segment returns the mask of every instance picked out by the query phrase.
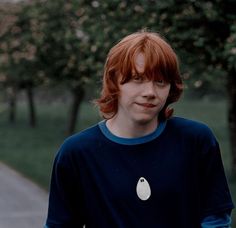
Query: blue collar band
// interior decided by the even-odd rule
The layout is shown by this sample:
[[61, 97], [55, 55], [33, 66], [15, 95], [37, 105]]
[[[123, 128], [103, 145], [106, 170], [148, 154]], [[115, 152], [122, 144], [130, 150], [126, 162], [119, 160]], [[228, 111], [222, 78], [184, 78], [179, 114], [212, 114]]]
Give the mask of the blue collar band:
[[127, 138], [119, 137], [111, 133], [109, 129], [107, 128], [106, 124], [106, 120], [104, 120], [100, 122], [99, 121], [98, 125], [103, 134], [110, 140], [119, 144], [128, 145], [134, 145], [146, 143], [153, 140], [159, 136], [163, 131], [164, 130], [166, 125], [166, 121], [162, 122], [161, 121], [155, 131], [147, 135], [139, 137], [133, 138]]

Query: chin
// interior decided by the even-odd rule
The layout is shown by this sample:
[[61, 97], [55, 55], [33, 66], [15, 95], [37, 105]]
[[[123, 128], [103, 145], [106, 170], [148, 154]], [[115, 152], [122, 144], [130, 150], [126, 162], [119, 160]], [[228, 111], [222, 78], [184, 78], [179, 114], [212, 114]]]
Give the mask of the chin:
[[135, 122], [141, 125], [146, 125], [152, 123], [153, 123], [158, 119], [156, 118], [152, 118], [148, 117], [150, 118], [145, 117], [147, 118], [144, 117], [142, 118], [136, 118]]

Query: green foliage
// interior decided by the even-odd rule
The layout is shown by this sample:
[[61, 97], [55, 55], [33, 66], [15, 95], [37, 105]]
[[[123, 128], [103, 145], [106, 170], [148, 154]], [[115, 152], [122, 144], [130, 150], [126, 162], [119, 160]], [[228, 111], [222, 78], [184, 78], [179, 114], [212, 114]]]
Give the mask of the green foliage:
[[13, 85], [19, 87], [23, 87], [27, 84], [39, 84], [39, 78], [37, 77], [37, 73], [35, 69], [36, 62], [35, 55], [36, 49], [35, 40], [32, 35], [33, 27], [31, 21], [33, 14], [28, 8], [23, 8], [22, 10], [18, 11], [11, 16], [14, 18], [14, 22], [9, 25], [6, 30], [0, 37], [0, 52], [2, 59], [0, 70], [5, 73], [6, 79], [4, 82], [8, 85]]
[[[236, 17], [235, 9], [236, 5], [236, 1], [226, 0], [219, 0], [215, 1], [169, 1], [160, 11], [161, 17], [161, 26], [164, 31], [167, 31], [167, 36], [177, 51], [181, 59], [183, 76], [190, 88], [197, 90], [202, 94], [208, 93], [213, 91], [223, 92], [226, 84], [227, 73], [231, 66], [229, 63], [229, 56], [224, 55], [225, 49], [225, 45], [228, 39], [232, 40], [235, 35], [235, 31], [229, 28], [235, 23]], [[235, 42], [230, 44], [235, 46]]]
[[[181, 70], [186, 84], [199, 95], [203, 96], [209, 93], [225, 92], [225, 88], [228, 70], [235, 62], [235, 56], [234, 52], [235, 42], [234, 43], [235, 30], [232, 24], [235, 24], [236, 13], [232, 10], [236, 7], [235, 1], [230, 0], [186, 1], [175, 1], [171, 0], [161, 1], [118, 1], [114, 0], [108, 1], [85, 1], [80, 1], [80, 5], [78, 13], [80, 16], [79, 24], [83, 25], [84, 30], [93, 38], [93, 43], [91, 49], [96, 57], [96, 60], [102, 62], [105, 58], [108, 51], [116, 42], [126, 35], [144, 28], [153, 31], [159, 32], [164, 35], [175, 49], [180, 57], [181, 63]], [[231, 55], [224, 55], [226, 49], [230, 51]]]
[[149, 26], [150, 25], [149, 21], [155, 21], [157, 16], [156, 13], [157, 8], [156, 7], [157, 3], [153, 0], [151, 5], [146, 1], [115, 1], [117, 0], [109, 1], [91, 1], [81, 0], [79, 4], [78, 10], [77, 12], [80, 17], [78, 23], [89, 36], [91, 40], [91, 44], [90, 48], [91, 54], [96, 58], [94, 64], [98, 63], [97, 75], [101, 76], [102, 72], [102, 67], [105, 61], [106, 56], [110, 48], [123, 37], [133, 32], [135, 32]]
[[8, 77], [19, 80], [30, 80], [35, 83], [52, 83], [65, 82], [70, 88], [82, 87], [87, 83], [96, 80], [96, 75], [101, 77], [104, 61], [109, 49], [119, 40], [126, 35], [144, 28], [153, 31], [158, 31], [167, 38], [180, 56], [181, 62], [181, 70], [184, 78], [189, 87], [199, 91], [203, 95], [210, 91], [223, 92], [227, 74], [229, 68], [235, 67], [235, 39], [236, 33], [235, 24], [236, 18], [234, 10], [236, 4], [234, 0], [182, 1], [167, 0], [163, 1], [144, 0], [134, 1], [123, 1], [111, 0], [99, 1], [77, 0], [65, 1], [61, 0], [55, 1], [51, 0], [37, 1], [22, 6], [22, 10], [16, 13], [17, 20], [0, 39], [1, 43], [1, 51], [7, 55], [8, 62], [5, 67]]
[[0, 70], [7, 76], [7, 82], [10, 84], [14, 83], [21, 84], [26, 81], [36, 85], [43, 83], [53, 83], [65, 82], [71, 88], [76, 88], [81, 87], [90, 81], [96, 69], [91, 67], [95, 61], [89, 50], [91, 45], [89, 36], [86, 34], [78, 23], [79, 17], [77, 14], [77, 1], [68, 2], [60, 0], [57, 1], [49, 0], [47, 1], [35, 1], [29, 4], [23, 4], [20, 10], [15, 13], [15, 20], [0, 37], [1, 46], [0, 47], [0, 54], [5, 57], [2, 59], [3, 63]]
[[91, 66], [93, 62], [93, 58], [89, 51], [88, 52], [90, 44], [88, 35], [84, 33], [83, 29], [79, 26], [78, 22], [79, 18], [76, 13], [76, 1], [67, 2], [62, 0], [55, 1], [50, 0], [43, 2], [39, 2], [33, 6], [37, 11], [38, 34], [40, 34], [38, 41], [37, 48], [38, 50], [37, 55], [40, 65], [41, 70], [47, 77], [50, 82], [64, 82], [71, 87], [79, 87], [88, 81], [92, 75], [93, 70]]
[[231, 33], [229, 37], [227, 39], [225, 45], [225, 56], [228, 62], [229, 68], [235, 69], [236, 71], [236, 20], [235, 18], [234, 24], [231, 25], [230, 30], [231, 28]]

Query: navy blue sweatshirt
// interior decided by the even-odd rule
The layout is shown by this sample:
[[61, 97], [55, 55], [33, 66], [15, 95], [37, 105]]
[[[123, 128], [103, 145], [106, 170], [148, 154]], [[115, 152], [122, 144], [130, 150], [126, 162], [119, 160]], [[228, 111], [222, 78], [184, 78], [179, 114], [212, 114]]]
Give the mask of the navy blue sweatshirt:
[[[218, 143], [210, 129], [204, 124], [181, 118], [173, 117], [165, 122], [161, 122], [156, 130], [152, 133], [142, 137], [129, 139], [121, 138], [111, 134], [103, 121], [96, 125], [66, 139], [58, 152], [54, 162], [50, 191], [48, 216], [46, 226], [52, 228], [59, 228], [82, 227], [85, 223], [87, 228], [137, 228], [141, 227], [156, 228], [201, 228], [201, 221], [208, 216], [230, 212], [233, 206], [222, 162]], [[137, 187], [141, 179], [145, 180], [148, 194], [147, 199], [141, 199], [137, 191]]]

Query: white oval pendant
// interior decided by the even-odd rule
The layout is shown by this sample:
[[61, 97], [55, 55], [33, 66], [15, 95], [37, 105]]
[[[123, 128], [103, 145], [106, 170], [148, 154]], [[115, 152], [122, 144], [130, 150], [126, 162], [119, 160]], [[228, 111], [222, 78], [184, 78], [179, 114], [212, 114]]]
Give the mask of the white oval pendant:
[[144, 177], [140, 177], [140, 179], [139, 179], [136, 187], [136, 191], [138, 196], [141, 200], [147, 200], [151, 195], [151, 190], [150, 186], [148, 182]]

